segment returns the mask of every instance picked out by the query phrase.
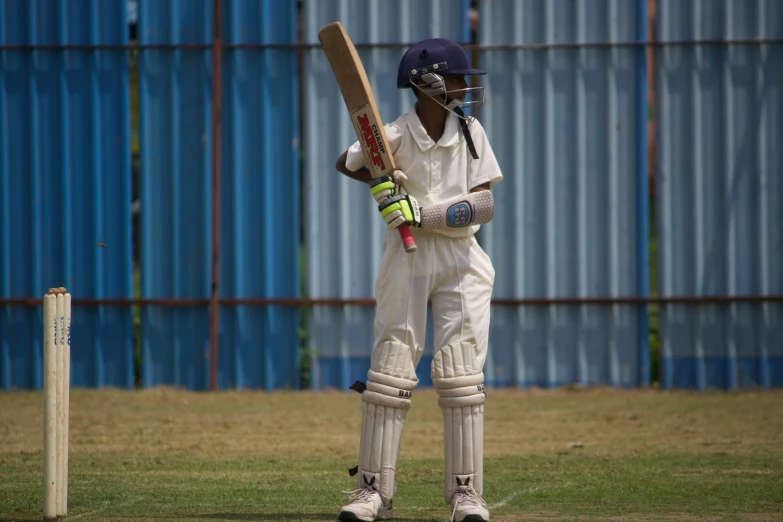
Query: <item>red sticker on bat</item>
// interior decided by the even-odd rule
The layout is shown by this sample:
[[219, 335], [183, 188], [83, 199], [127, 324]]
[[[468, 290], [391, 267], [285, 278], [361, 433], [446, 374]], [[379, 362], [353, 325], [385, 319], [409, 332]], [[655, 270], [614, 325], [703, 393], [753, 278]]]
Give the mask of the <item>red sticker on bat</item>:
[[354, 122], [364, 143], [363, 147], [370, 162], [374, 168], [376, 176], [381, 174], [387, 170], [387, 167], [384, 158], [386, 151], [381, 138], [377, 123], [369, 111], [358, 110], [353, 113]]

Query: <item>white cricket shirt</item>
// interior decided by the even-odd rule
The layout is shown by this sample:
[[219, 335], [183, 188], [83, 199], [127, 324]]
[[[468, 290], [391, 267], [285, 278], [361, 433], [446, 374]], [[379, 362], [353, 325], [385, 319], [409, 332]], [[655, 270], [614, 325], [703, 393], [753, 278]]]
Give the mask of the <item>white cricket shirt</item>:
[[[408, 180], [405, 184], [406, 191], [418, 200], [420, 207], [426, 207], [456, 196], [468, 194], [471, 189], [488, 182], [493, 186], [502, 181], [502, 174], [485, 132], [477, 119], [470, 126], [470, 133], [479, 159], [475, 160], [471, 157], [465, 140], [461, 134], [456, 114], [448, 113], [443, 135], [437, 143], [428, 135], [417, 114], [414, 106], [410, 111], [391, 123], [384, 126], [396, 167], [407, 175]], [[346, 160], [346, 167], [353, 172], [366, 164], [365, 159], [358, 141], [349, 148]], [[474, 235], [481, 225], [472, 225], [468, 227], [438, 229], [433, 232], [452, 237], [464, 237]]]

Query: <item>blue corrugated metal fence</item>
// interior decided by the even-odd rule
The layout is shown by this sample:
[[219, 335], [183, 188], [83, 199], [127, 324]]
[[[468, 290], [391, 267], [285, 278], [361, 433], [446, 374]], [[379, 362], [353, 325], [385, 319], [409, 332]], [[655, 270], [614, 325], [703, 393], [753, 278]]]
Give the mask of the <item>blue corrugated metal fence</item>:
[[[240, 298], [295, 298], [300, 296], [300, 162], [297, 56], [293, 48], [271, 48], [262, 49], [237, 49], [226, 52], [223, 73], [224, 108], [222, 113], [221, 260], [221, 296]], [[288, 306], [226, 306], [221, 309], [219, 387], [297, 388], [299, 384], [299, 309]], [[226, 2], [224, 13], [224, 43], [229, 44], [294, 44], [297, 39], [296, 2], [242, 0]]]
[[[295, 3], [245, 0], [222, 3], [222, 39], [227, 48], [223, 54], [220, 151], [220, 298], [291, 298], [299, 296], [299, 163], [296, 52], [290, 49], [228, 47], [233, 44], [292, 44], [296, 42]], [[175, 45], [211, 45], [213, 37], [212, 0], [140, 1], [139, 44], [166, 44], [172, 48], [142, 50], [139, 58], [141, 166], [141, 262], [142, 298], [208, 299], [211, 282], [212, 188], [212, 50], [180, 49]], [[267, 388], [298, 386], [298, 309], [290, 307], [230, 306], [220, 307], [217, 386]], [[169, 384], [203, 390], [209, 383], [209, 309], [203, 305], [180, 308], [149, 306], [143, 311], [141, 327], [143, 385]]]
[[[676, 0], [658, 0], [659, 18], [657, 40], [778, 39], [778, 44], [667, 47], [656, 51], [655, 64], [659, 170], [658, 196], [660, 288], [664, 295], [747, 296], [783, 294], [783, 82], [783, 3], [773, 0], [718, 2], [680, 2]], [[666, 387], [729, 388], [754, 386], [777, 387], [783, 383], [783, 303], [734, 302], [715, 304], [667, 304], [660, 310], [662, 386]]]
[[[331, 71], [317, 43], [319, 29], [340, 19], [359, 48], [384, 120], [391, 121], [413, 105], [412, 94], [395, 88], [396, 66], [407, 44], [433, 35], [468, 42], [472, 36], [468, 0], [222, 0], [217, 34], [212, 0], [139, 0], [136, 49], [129, 50], [125, 0], [0, 1], [0, 387], [40, 389], [42, 368], [40, 297], [49, 286], [66, 286], [73, 295], [73, 386], [134, 386], [134, 368], [142, 386], [172, 385], [205, 390], [215, 376], [217, 388], [299, 388], [303, 367], [311, 388], [344, 387], [366, 375], [372, 343], [373, 307], [360, 301], [373, 298], [384, 228], [365, 186], [337, 174], [333, 160], [356, 139]], [[495, 190], [497, 215], [478, 237], [497, 270], [486, 377], [490, 386], [557, 386], [575, 383], [629, 387], [649, 384], [648, 320], [659, 318], [662, 387], [774, 387], [783, 383], [783, 152], [783, 6], [773, 0], [698, 2], [659, 0], [655, 34], [646, 34], [646, 1], [483, 0], [474, 58], [489, 74], [477, 80], [487, 88], [487, 102], [480, 115], [506, 179]], [[658, 288], [652, 287], [648, 249], [647, 112], [655, 119], [657, 151], [656, 191]], [[131, 246], [131, 97], [138, 91], [140, 258], [134, 261]], [[214, 281], [219, 294], [217, 366], [210, 363], [210, 304]], [[431, 320], [418, 378], [428, 387], [433, 334]], [[138, 332], [133, 328], [134, 269], [140, 274]], [[646, 67], [655, 75], [654, 114], [646, 99]], [[648, 306], [648, 294], [696, 298]], [[656, 46], [652, 64], [645, 55], [647, 37], [679, 44]], [[214, 83], [213, 47], [222, 45], [220, 82]], [[137, 66], [138, 89], [131, 88], [130, 64]], [[711, 45], [682, 42], [709, 39]], [[722, 302], [696, 302], [705, 296]], [[726, 296], [748, 296], [740, 303]]]
[[[648, 273], [645, 250], [647, 239], [645, 145], [646, 114], [638, 110], [645, 96], [643, 48], [557, 47], [564, 44], [644, 41], [645, 2], [613, 2], [575, 3], [567, 1], [542, 2], [516, 1], [492, 2], [492, 9], [482, 16], [481, 43], [491, 46], [544, 44], [548, 49], [517, 48], [488, 50], [480, 54], [480, 65], [487, 69], [488, 102], [483, 118], [506, 179], [496, 192], [497, 212], [491, 224], [482, 231], [482, 241], [496, 266], [495, 298], [603, 298], [617, 296], [646, 296]], [[637, 305], [554, 305], [542, 306], [494, 306], [492, 318], [491, 347], [486, 373], [498, 384], [549, 387], [572, 383], [634, 386], [647, 384], [647, 311]]]
[[[121, 49], [96, 50], [82, 47], [67, 50], [15, 49], [1, 51], [2, 80], [0, 84], [0, 297], [26, 298], [43, 295], [48, 287], [65, 286], [77, 297], [98, 299], [131, 297], [130, 213], [129, 74], [127, 53]], [[79, 1], [65, 2], [0, 1], [0, 44], [21, 46], [127, 44], [124, 4], [115, 2]], [[131, 386], [133, 382], [131, 319], [130, 309], [106, 306], [74, 306], [72, 327], [80, 341], [73, 346], [71, 367], [74, 386]], [[42, 387], [42, 308], [7, 304], [0, 311], [0, 381], [4, 389]]]

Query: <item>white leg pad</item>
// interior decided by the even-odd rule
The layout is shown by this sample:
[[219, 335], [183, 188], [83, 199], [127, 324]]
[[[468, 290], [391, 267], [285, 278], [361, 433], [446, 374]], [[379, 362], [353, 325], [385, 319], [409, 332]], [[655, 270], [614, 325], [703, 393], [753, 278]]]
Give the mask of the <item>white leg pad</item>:
[[394, 495], [395, 485], [395, 473], [404, 423], [407, 412], [411, 405], [411, 396], [418, 382], [416, 376], [410, 347], [393, 341], [387, 341], [374, 351], [368, 376], [367, 387], [362, 394], [362, 421], [357, 484], [359, 488], [371, 486], [380, 494], [386, 506]]
[[447, 503], [451, 503], [452, 498], [459, 486], [471, 486], [481, 496], [483, 491], [483, 416], [486, 397], [484, 386], [484, 377], [476, 358], [476, 347], [471, 343], [460, 343], [442, 347], [433, 359], [431, 375], [437, 392], [444, 422], [444, 495]]

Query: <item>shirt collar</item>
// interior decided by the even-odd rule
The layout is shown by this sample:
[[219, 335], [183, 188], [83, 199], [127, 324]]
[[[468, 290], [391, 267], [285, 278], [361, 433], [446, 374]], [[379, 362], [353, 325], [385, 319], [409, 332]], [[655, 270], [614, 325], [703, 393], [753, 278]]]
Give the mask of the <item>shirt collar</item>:
[[422, 152], [426, 152], [436, 146], [445, 147], [451, 147], [457, 144], [459, 140], [458, 127], [455, 114], [449, 113], [447, 116], [443, 135], [437, 143], [428, 135], [419, 118], [415, 106], [408, 112], [407, 125], [414, 139]]

